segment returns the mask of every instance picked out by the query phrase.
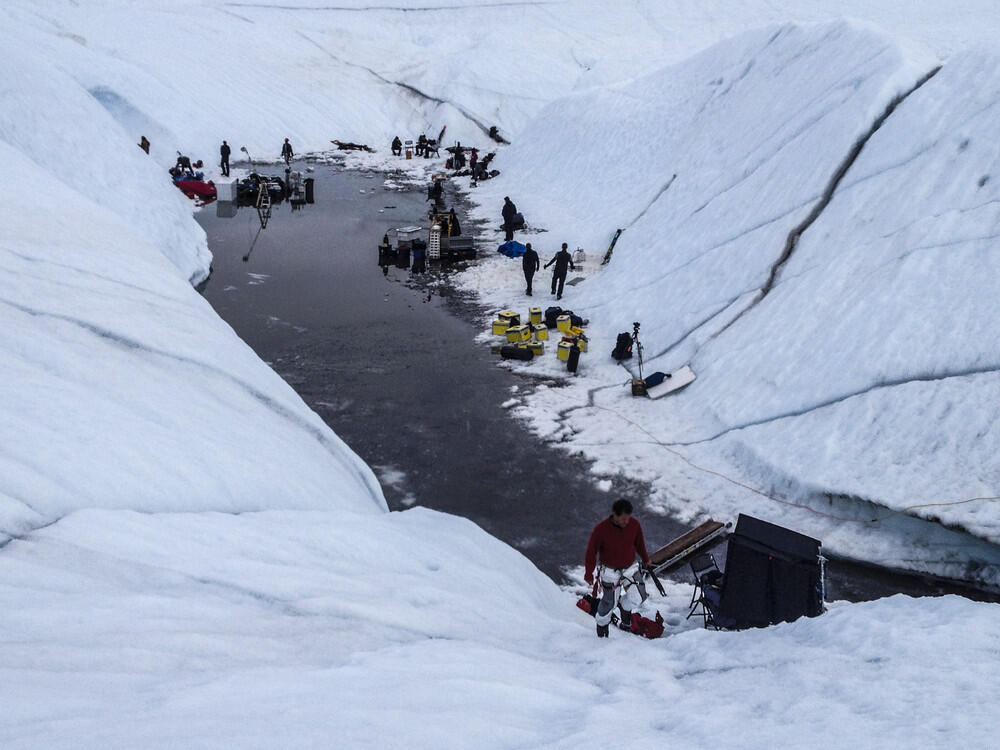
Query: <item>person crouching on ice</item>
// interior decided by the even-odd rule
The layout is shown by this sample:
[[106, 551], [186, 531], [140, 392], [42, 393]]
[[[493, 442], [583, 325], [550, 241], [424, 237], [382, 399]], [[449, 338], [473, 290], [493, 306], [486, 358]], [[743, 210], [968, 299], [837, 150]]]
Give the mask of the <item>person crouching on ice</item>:
[[[599, 562], [598, 575], [603, 591], [596, 615], [597, 637], [608, 637], [609, 625], [616, 600], [617, 590], [622, 583], [624, 572], [633, 564], [637, 553], [643, 565], [648, 567], [650, 563], [641, 526], [632, 516], [633, 507], [628, 500], [618, 499], [612, 506], [612, 514], [594, 527], [589, 539], [585, 555], [585, 582], [594, 583], [594, 571]], [[631, 626], [631, 603], [628, 596], [623, 596], [619, 603], [622, 610], [622, 626]]]

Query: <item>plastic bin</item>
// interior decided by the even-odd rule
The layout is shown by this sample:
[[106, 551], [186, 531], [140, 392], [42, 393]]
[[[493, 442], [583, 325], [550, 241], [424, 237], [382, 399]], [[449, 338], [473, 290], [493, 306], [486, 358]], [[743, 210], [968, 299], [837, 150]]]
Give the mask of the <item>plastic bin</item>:
[[[524, 340], [523, 335], [527, 330], [527, 326], [518, 325], [514, 325], [507, 328], [505, 332], [508, 343], [518, 343]], [[530, 339], [530, 331], [528, 335]]]

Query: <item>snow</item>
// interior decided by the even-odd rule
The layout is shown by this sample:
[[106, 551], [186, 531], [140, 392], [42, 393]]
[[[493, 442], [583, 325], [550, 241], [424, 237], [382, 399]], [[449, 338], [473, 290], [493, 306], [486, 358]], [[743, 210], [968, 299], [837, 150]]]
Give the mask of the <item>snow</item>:
[[[259, 510], [272, 507], [386, 509], [375, 476], [275, 373], [268, 369], [192, 288], [189, 279], [204, 277], [208, 256], [203, 232], [192, 221], [186, 200], [129, 141], [102, 148], [103, 111], [93, 100], [82, 123], [94, 122], [87, 136], [85, 123], [70, 133], [70, 144], [50, 122], [13, 76], [5, 82], [13, 106], [0, 108], [4, 138], [0, 145], [3, 162], [18, 180], [8, 182], [9, 198], [0, 205], [3, 324], [1, 328], [5, 406], [0, 413], [0, 429], [7, 438], [0, 453], [0, 540], [54, 520], [73, 510], [88, 507], [127, 508], [151, 512], [166, 510]], [[53, 75], [44, 86], [63, 86], [51, 99], [85, 107], [69, 80]], [[76, 139], [90, 138], [86, 148], [101, 155], [91, 166], [70, 161]], [[29, 87], [41, 86], [45, 76], [30, 76], [22, 81]], [[74, 169], [51, 171], [65, 157]], [[28, 71], [28, 64], [14, 63], [14, 70]]]
[[[652, 488], [641, 514], [663, 510], [689, 520], [747, 512], [819, 537], [836, 554], [998, 584], [1000, 513], [997, 492], [997, 228], [998, 19], [993, 3], [711, 2], [402, 3], [399, 7], [305, 1], [279, 6], [207, 2], [7, 2], [0, 10], [0, 159], [9, 173], [0, 207], [0, 435], [0, 655], [3, 747], [558, 747], [627, 742], [683, 746], [990, 746], [998, 647], [996, 606], [950, 597], [833, 605], [824, 616], [754, 632], [709, 633], [685, 618], [691, 587], [675, 582], [645, 606], [666, 615], [668, 638], [649, 642], [621, 633], [596, 642], [591, 619], [522, 556], [463, 519], [417, 508], [388, 514], [377, 476], [229, 329], [192, 287], [208, 275], [212, 258], [187, 201], [163, 176], [178, 150], [213, 165], [222, 137], [257, 160], [275, 160], [286, 136], [299, 153], [327, 149], [332, 138], [379, 147], [380, 154], [348, 154], [348, 165], [395, 168], [387, 142], [448, 127], [446, 140], [486, 146], [484, 129], [497, 124], [513, 145], [498, 149], [499, 177], [468, 191], [487, 227], [479, 245], [499, 244], [499, 199], [510, 194], [538, 233], [529, 237], [546, 261], [563, 240], [589, 256], [562, 303], [590, 319], [591, 350], [574, 380], [550, 356], [526, 366], [540, 385], [512, 389], [508, 410], [542, 435], [592, 459], [596, 483], [622, 472]], [[607, 351], [639, 319], [648, 372], [691, 364], [699, 378], [685, 390], [657, 401], [635, 401]], [[472, 266], [459, 280], [497, 310], [548, 302], [523, 296], [519, 265], [496, 255]], [[789, 235], [817, 207], [821, 208], [761, 298]], [[821, 198], [858, 139], [869, 138], [826, 204]], [[597, 265], [616, 227], [625, 227], [609, 266]], [[426, 180], [429, 164], [403, 162], [403, 179]], [[376, 466], [383, 483], [402, 486], [398, 468]], [[872, 126], [899, 95], [906, 97], [873, 134]], [[135, 146], [141, 134], [153, 142], [148, 156]]]
[[0, 727], [0, 743], [9, 748], [186, 747], [306, 748], [334, 744], [353, 747], [577, 747], [580, 742], [739, 746], [748, 748], [919, 743], [921, 747], [988, 746], [992, 740], [998, 619], [997, 607], [952, 597], [918, 600], [900, 596], [860, 605], [838, 605], [821, 617], [758, 631], [726, 634], [692, 628], [656, 642], [614, 631], [606, 642], [594, 638], [593, 621], [522, 556], [463, 519], [418, 508], [391, 514], [273, 511], [235, 515], [87, 510], [5, 548], [0, 563], [5, 616], [0, 655], [5, 722]]

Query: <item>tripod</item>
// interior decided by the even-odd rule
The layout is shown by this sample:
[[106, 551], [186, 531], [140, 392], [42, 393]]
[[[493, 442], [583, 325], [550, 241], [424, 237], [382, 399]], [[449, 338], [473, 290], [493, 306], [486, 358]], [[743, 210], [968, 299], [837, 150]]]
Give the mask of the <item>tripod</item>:
[[632, 339], [638, 362], [639, 377], [632, 379], [631, 383], [633, 396], [641, 396], [646, 395], [646, 388], [642, 373], [643, 365], [643, 347], [639, 339], [640, 322], [633, 322], [633, 328]]

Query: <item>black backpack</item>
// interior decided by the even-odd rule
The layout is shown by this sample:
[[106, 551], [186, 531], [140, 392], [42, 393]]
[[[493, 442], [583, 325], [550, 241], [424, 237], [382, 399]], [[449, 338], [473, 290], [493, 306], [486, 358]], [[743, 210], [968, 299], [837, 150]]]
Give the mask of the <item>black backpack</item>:
[[552, 306], [547, 308], [546, 309], [544, 315], [544, 321], [547, 328], [551, 329], [557, 327], [557, 318], [564, 313], [563, 308], [556, 306]]
[[611, 354], [612, 358], [619, 361], [632, 358], [632, 335], [626, 332], [618, 334], [615, 347]]

